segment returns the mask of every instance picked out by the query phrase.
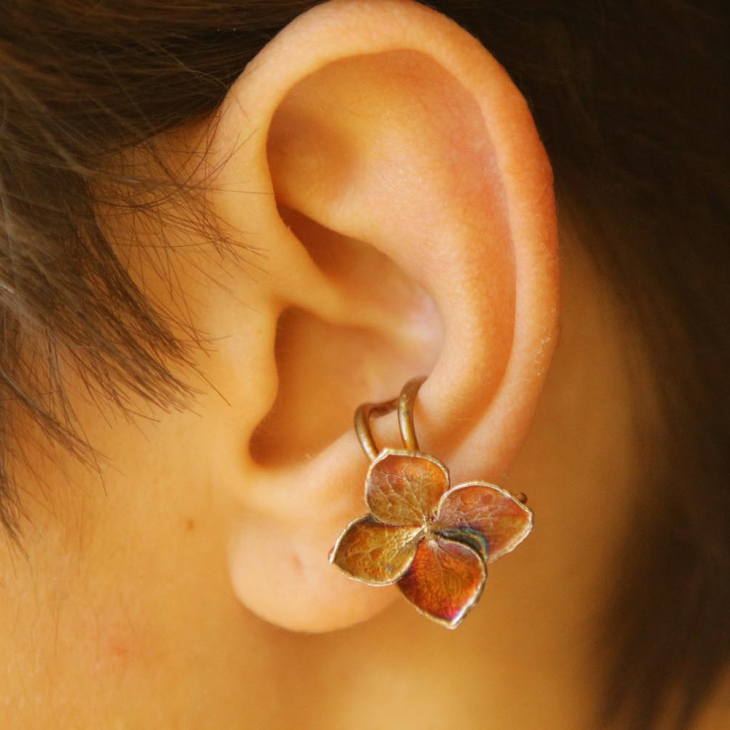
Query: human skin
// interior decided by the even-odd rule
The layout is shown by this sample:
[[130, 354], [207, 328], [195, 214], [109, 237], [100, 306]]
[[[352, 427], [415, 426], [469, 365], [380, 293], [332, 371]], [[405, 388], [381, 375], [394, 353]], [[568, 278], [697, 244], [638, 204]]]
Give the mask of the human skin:
[[[205, 461], [211, 438], [199, 435], [204, 426], [194, 413], [157, 414], [167, 425], [115, 417], [108, 423], [90, 409], [83, 417], [110, 464], [100, 466], [104, 479], [57, 452], [36, 467], [53, 488], [52, 494], [28, 502], [34, 527], [27, 534], [28, 559], [3, 554], [2, 717], [5, 727], [234, 728], [452, 727], [495, 728], [585, 728], [600, 671], [593, 643], [613, 575], [612, 562], [625, 540], [625, 520], [634, 495], [630, 454], [632, 447], [619, 328], [609, 298], [581, 249], [573, 245], [564, 265], [563, 333], [532, 431], [504, 487], [528, 494], [537, 526], [522, 547], [492, 568], [481, 603], [454, 633], [429, 623], [401, 599], [372, 619], [340, 631], [310, 635], [282, 630], [243, 610], [232, 591], [226, 563], [226, 535], [232, 503], [227, 491], [209, 483]], [[368, 461], [353, 448], [353, 455], [363, 476]]]
[[[131, 273], [157, 306], [174, 314], [182, 338], [194, 327], [202, 344], [190, 346], [194, 369], [170, 365], [196, 389], [188, 409], [165, 411], [129, 397], [125, 414], [88, 387], [70, 365], [65, 376], [77, 426], [99, 454], [85, 466], [17, 418], [26, 454], [14, 466], [26, 514], [22, 555], [9, 543], [0, 551], [0, 727], [17, 728], [338, 729], [393, 728], [583, 730], [591, 726], [606, 666], [599, 636], [643, 489], [635, 429], [651, 417], [635, 399], [637, 342], [609, 285], [595, 270], [568, 218], [561, 220], [558, 278], [550, 173], [524, 104], [507, 78], [464, 32], [412, 3], [335, 3], [314, 10], [284, 32], [231, 91], [218, 124], [190, 124], [156, 141], [172, 169], [199, 169], [200, 182], [213, 180], [200, 194], [229, 234], [265, 251], [264, 257], [234, 248], [223, 256], [202, 232], [178, 224], [192, 209], [173, 199], [160, 214], [99, 215]], [[419, 616], [392, 588], [369, 588], [350, 581], [327, 564], [327, 550], [350, 519], [364, 513], [363, 482], [368, 463], [349, 424], [358, 402], [395, 395], [406, 378], [430, 372], [415, 412], [421, 447], [450, 466], [454, 482], [485, 478], [529, 497], [537, 525], [525, 544], [491, 568], [482, 602], [454, 632]], [[422, 74], [409, 54], [323, 67], [300, 43], [337, 59], [416, 47], [427, 50], [452, 75]], [[472, 163], [477, 122], [438, 111], [457, 103], [489, 112], [487, 162]], [[398, 445], [392, 417], [376, 424], [377, 443]], [[152, 162], [138, 150], [113, 163], [143, 171]], [[432, 210], [428, 247], [413, 233]], [[139, 251], [124, 247], [133, 227], [139, 243], [166, 246]], [[719, 715], [708, 715], [702, 728], [721, 728]], [[477, 270], [479, 287], [458, 273]], [[517, 308], [528, 297], [541, 306]]]

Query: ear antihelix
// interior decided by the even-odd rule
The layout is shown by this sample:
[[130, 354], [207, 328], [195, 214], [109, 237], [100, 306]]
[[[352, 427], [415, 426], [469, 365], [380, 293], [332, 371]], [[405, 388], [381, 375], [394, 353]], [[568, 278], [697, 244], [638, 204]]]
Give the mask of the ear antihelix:
[[[364, 403], [355, 412], [355, 428], [361, 447], [371, 461], [365, 484], [365, 499], [371, 512], [346, 526], [330, 553], [329, 560], [349, 577], [375, 587], [395, 584], [421, 614], [448, 628], [456, 628], [476, 605], [481, 596], [487, 576], [487, 565], [516, 547], [532, 531], [533, 513], [525, 504], [525, 495], [514, 495], [495, 485], [477, 481], [451, 487], [447, 468], [433, 457], [420, 451], [416, 437], [413, 413], [415, 397], [426, 378], [422, 376], [408, 380], [397, 398], [380, 403]], [[397, 409], [403, 449], [378, 449], [369, 426], [370, 416], [384, 415]]]

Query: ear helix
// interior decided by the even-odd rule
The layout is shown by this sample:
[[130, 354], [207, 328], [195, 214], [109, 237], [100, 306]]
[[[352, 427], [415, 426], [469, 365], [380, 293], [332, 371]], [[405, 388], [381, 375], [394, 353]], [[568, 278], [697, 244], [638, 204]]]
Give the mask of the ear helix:
[[[397, 585], [406, 599], [422, 614], [448, 628], [456, 628], [481, 597], [487, 576], [487, 565], [514, 549], [531, 532], [534, 513], [525, 506], [526, 496], [512, 494], [496, 485], [475, 481], [451, 487], [447, 468], [438, 460], [420, 451], [415, 431], [413, 411], [416, 396], [426, 378], [422, 376], [408, 380], [397, 398], [380, 403], [364, 403], [355, 412], [355, 430], [364, 452], [371, 460], [365, 483], [365, 500], [371, 511], [347, 526], [330, 552], [329, 561], [352, 579], [374, 586]], [[378, 450], [371, 432], [370, 417], [386, 415], [396, 409], [404, 448]]]

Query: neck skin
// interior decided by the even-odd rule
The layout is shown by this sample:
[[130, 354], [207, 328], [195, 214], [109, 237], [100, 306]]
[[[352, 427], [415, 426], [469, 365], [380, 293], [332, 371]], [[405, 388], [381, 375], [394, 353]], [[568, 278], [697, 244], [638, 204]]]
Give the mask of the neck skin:
[[435, 727], [451, 730], [518, 728], [522, 730], [584, 730], [592, 726], [605, 668], [597, 637], [628, 534], [628, 518], [641, 486], [635, 459], [629, 385], [624, 360], [625, 343], [616, 306], [582, 250], [568, 239], [564, 246], [564, 293], [562, 337], [533, 430], [505, 486], [514, 493], [525, 492], [536, 515], [535, 532], [517, 552], [493, 566], [481, 604], [455, 633], [430, 623], [401, 600], [369, 622], [329, 634], [305, 635], [278, 630], [243, 610], [233, 596], [226, 567], [226, 527], [232, 507], [229, 493], [206, 482], [187, 434], [200, 428], [200, 417], [190, 412], [131, 420], [90, 403], [80, 388], [70, 390], [88, 437], [107, 458], [93, 471], [39, 440], [27, 442], [26, 461], [16, 467], [31, 525], [26, 527], [26, 559], [4, 545], [0, 554], [0, 688], [0, 727], [166, 728], [366, 730], [375, 727]]

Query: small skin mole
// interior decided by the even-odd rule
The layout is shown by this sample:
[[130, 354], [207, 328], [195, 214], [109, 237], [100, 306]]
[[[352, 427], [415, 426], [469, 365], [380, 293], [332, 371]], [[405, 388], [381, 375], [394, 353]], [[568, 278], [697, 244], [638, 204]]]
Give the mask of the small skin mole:
[[191, 531], [196, 528], [195, 527], [195, 523], [193, 519], [189, 518], [185, 521], [185, 526], [186, 530]]

